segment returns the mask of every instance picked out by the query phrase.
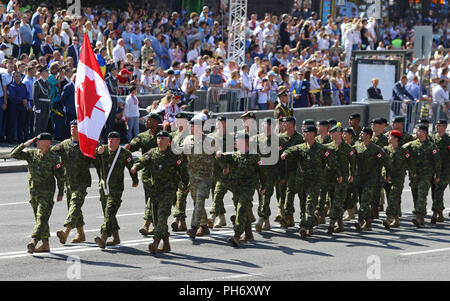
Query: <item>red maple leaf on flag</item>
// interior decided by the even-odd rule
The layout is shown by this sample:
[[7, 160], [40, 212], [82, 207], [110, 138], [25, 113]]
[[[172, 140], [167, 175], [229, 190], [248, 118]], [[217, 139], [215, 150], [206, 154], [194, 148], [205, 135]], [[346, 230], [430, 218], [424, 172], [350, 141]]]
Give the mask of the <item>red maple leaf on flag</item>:
[[[78, 121], [84, 120], [87, 117], [91, 118], [93, 109], [94, 109], [96, 104], [101, 97], [97, 93], [95, 83], [95, 81], [90, 79], [86, 76], [84, 81], [82, 83], [82, 90], [77, 86], [77, 101], [78, 105], [77, 110], [77, 116], [82, 119]], [[96, 108], [102, 111], [104, 111], [97, 107]]]

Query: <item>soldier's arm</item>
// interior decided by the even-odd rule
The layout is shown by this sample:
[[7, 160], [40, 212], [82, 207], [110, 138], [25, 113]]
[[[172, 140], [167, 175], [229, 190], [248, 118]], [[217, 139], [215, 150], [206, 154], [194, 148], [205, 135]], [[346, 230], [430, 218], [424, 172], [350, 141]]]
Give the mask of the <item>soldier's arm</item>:
[[377, 155], [377, 157], [381, 163], [385, 168], [386, 172], [386, 178], [390, 178], [391, 176], [392, 163], [391, 160], [384, 150], [380, 148], [379, 152]]
[[416, 166], [415, 161], [413, 157], [409, 151], [407, 149], [405, 152], [405, 157], [408, 169], [411, 175], [415, 175], [417, 171], [416, 170]]
[[258, 154], [257, 156], [257, 169], [260, 185], [260, 190], [265, 189], [266, 182], [266, 178], [265, 174], [261, 165], [262, 163], [261, 158]]
[[132, 184], [133, 186], [137, 186], [139, 182], [137, 173], [132, 173], [131, 170], [134, 164], [134, 160], [131, 154], [131, 152], [126, 152], [125, 155], [126, 168], [127, 168], [132, 179]]
[[139, 170], [142, 170], [145, 166], [147, 164], [151, 161], [151, 157], [149, 153], [150, 152], [148, 152], [144, 154], [137, 160], [136, 161], [132, 167], [132, 169], [136, 170], [136, 174]]
[[54, 145], [51, 149], [51, 151], [55, 152], [57, 155], [61, 156], [63, 152], [63, 148], [62, 141], [61, 143]]
[[22, 143], [12, 150], [11, 155], [12, 158], [19, 160], [24, 160], [28, 161], [30, 157], [30, 153], [29, 153], [25, 151], [24, 150], [26, 146]]
[[59, 162], [55, 165], [54, 170], [54, 175], [57, 181], [58, 195], [56, 196], [61, 197], [64, 195], [64, 186], [65, 182], [64, 171], [62, 164], [62, 163]]
[[132, 139], [132, 140], [129, 144], [129, 151], [131, 152], [135, 152], [142, 148], [142, 138], [138, 136], [137, 136]]
[[434, 147], [432, 151], [432, 157], [434, 168], [434, 176], [436, 179], [440, 178], [442, 166], [440, 157], [440, 153], [438, 148], [434, 143], [433, 145]]
[[336, 178], [338, 178], [342, 177], [341, 168], [342, 168], [339, 163], [334, 152], [330, 151], [329, 149], [325, 147], [325, 149], [324, 156], [327, 163], [333, 174], [335, 174]]
[[189, 176], [187, 166], [187, 160], [186, 156], [182, 155], [183, 156], [178, 156], [176, 164], [177, 164], [177, 168], [182, 182], [182, 188], [180, 188], [184, 191], [187, 190], [189, 182]]
[[349, 154], [350, 172], [350, 176], [354, 177], [356, 173], [356, 150], [353, 148], [351, 148], [351, 152]]

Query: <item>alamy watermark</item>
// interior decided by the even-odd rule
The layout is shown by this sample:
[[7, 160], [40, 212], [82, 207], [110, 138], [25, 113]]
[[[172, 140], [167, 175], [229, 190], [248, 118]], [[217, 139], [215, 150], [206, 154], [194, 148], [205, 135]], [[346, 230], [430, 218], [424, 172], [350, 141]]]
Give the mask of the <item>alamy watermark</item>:
[[381, 261], [379, 256], [375, 255], [370, 255], [367, 259], [368, 268], [367, 269], [366, 275], [369, 280], [377, 280], [381, 279]]
[[70, 265], [67, 269], [66, 274], [67, 279], [72, 280], [80, 280], [81, 278], [81, 261], [79, 256], [77, 256], [73, 255], [75, 256], [70, 256], [68, 257], [66, 262]]

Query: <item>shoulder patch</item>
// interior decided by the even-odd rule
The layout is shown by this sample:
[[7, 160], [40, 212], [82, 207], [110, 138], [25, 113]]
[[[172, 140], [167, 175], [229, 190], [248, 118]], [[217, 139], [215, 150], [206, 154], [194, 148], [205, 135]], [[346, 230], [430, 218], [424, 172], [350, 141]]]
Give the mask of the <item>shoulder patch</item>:
[[327, 150], [324, 155], [326, 157], [328, 157], [330, 154], [329, 150], [328, 152]]
[[58, 163], [55, 167], [57, 169], [61, 168], [62, 167], [62, 163]]
[[349, 154], [349, 156], [353, 156], [355, 152], [353, 149], [352, 150]]
[[130, 157], [125, 161], [128, 163], [132, 161], [132, 157]]
[[377, 156], [378, 160], [379, 159], [384, 155], [382, 153], [378, 153]]
[[433, 155], [436, 155], [438, 153], [438, 149], [434, 149], [432, 152]]
[[180, 164], [184, 161], [181, 159], [179, 159], [176, 163], [177, 166], [182, 165]]
[[261, 159], [258, 163], [257, 161], [257, 165], [259, 166], [263, 164], [263, 161]]
[[405, 156], [406, 160], [407, 159], [410, 157], [410, 153], [406, 153]]

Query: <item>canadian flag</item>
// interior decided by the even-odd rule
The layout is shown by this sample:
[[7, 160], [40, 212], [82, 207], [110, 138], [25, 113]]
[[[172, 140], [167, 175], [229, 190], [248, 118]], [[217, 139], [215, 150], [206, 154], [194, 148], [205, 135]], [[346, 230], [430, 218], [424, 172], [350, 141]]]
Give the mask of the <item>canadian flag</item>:
[[78, 131], [80, 147], [81, 152], [86, 156], [94, 158], [99, 137], [109, 115], [112, 105], [111, 98], [98, 63], [95, 56], [86, 33], [85, 33], [76, 75], [75, 92], [78, 127]]

